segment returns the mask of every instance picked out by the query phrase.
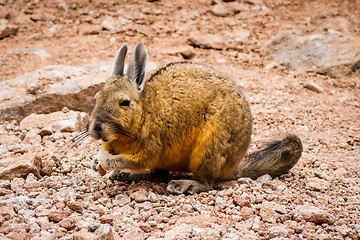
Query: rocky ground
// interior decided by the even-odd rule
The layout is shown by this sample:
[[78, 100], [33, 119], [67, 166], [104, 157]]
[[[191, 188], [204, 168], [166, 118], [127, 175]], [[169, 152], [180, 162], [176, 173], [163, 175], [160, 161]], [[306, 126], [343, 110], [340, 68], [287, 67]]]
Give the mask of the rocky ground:
[[[205, 1], [85, 1], [60, 0], [40, 1], [4, 1], [0, 2], [0, 198], [0, 239], [243, 239], [360, 239], [360, 126], [359, 122], [360, 112], [360, 6], [357, 1], [301, 1], [273, 0]], [[51, 157], [85, 127], [93, 104], [92, 95], [99, 89], [109, 73], [113, 56], [119, 47], [124, 44], [131, 48], [140, 41], [146, 45], [152, 67], [175, 61], [190, 60], [208, 65], [230, 77], [242, 88], [250, 104], [254, 120], [253, 139], [250, 151], [259, 148], [263, 142], [287, 132], [297, 133], [303, 141], [304, 152], [298, 164], [286, 175], [273, 179], [266, 175], [254, 181], [250, 179], [216, 183], [214, 190], [190, 196], [173, 196], [166, 192], [167, 181], [113, 182], [91, 170], [91, 156], [98, 151], [98, 143], [88, 139], [71, 149], [60, 158]]]

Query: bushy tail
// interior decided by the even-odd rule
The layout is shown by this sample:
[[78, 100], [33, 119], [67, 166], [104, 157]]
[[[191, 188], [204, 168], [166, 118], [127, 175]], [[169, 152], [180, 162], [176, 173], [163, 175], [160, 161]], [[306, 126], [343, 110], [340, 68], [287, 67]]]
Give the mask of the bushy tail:
[[267, 144], [265, 148], [255, 152], [248, 154], [244, 159], [238, 166], [235, 170], [231, 178], [236, 179], [243, 177], [249, 177], [255, 179], [265, 174], [268, 174], [274, 177], [288, 172], [297, 162], [301, 156], [303, 148], [301, 140], [296, 135], [292, 134], [288, 134], [282, 139], [277, 141], [273, 141]]

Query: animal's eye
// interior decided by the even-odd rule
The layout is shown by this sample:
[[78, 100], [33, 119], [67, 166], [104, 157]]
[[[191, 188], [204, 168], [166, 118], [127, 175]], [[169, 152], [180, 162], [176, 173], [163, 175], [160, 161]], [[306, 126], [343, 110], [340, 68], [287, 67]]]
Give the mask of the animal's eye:
[[120, 101], [119, 104], [121, 106], [129, 106], [130, 105], [130, 101], [128, 100], [122, 100], [124, 101]]

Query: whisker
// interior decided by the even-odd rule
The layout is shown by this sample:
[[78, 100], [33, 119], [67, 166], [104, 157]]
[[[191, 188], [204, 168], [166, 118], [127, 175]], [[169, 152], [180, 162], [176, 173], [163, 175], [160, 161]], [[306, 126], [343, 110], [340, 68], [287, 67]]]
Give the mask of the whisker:
[[71, 139], [69, 141], [65, 142], [65, 144], [58, 148], [55, 152], [55, 154], [59, 154], [62, 156], [66, 154], [77, 145], [80, 143], [81, 143], [89, 137], [91, 137], [90, 136], [87, 130], [81, 132], [80, 133]]
[[67, 149], [64, 149], [62, 153], [65, 154], [69, 152], [69, 150], [73, 149], [76, 146], [80, 144], [90, 136], [88, 135], [84, 135], [84, 136], [80, 138], [73, 142], [71, 143], [73, 144], [69, 145]]
[[78, 140], [78, 139], [83, 137], [84, 136], [90, 135], [89, 134], [87, 130], [81, 132], [70, 140], [67, 142], [74, 142]]
[[65, 147], [73, 145], [73, 143], [77, 142], [86, 136], [89, 136], [89, 133], [86, 131], [84, 131], [80, 133], [65, 143], [64, 147], [67, 148]]

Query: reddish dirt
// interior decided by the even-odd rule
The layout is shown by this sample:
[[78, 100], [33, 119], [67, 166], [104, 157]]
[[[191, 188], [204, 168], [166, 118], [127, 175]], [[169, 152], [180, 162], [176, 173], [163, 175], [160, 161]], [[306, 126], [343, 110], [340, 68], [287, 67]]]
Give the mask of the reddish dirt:
[[[360, 169], [359, 165], [360, 145], [360, 70], [350, 76], [337, 78], [300, 71], [289, 72], [282, 68], [267, 68], [271, 63], [266, 57], [262, 47], [270, 38], [284, 31], [309, 33], [330, 21], [348, 22], [347, 28], [352, 34], [360, 36], [360, 3], [355, 0], [316, 1], [288, 0], [251, 0], [237, 1], [223, 4], [235, 4], [239, 12], [233, 16], [223, 17], [216, 17], [210, 11], [216, 1], [105, 1], [68, 0], [62, 1], [15, 1], [1, 0], [0, 5], [0, 16], [19, 26], [18, 34], [0, 40], [0, 81], [10, 79], [51, 64], [79, 65], [112, 59], [118, 48], [125, 44], [131, 49], [138, 42], [144, 42], [149, 55], [149, 60], [160, 65], [170, 62], [185, 60], [178, 52], [189, 47], [187, 40], [189, 36], [195, 33], [203, 33], [226, 34], [238, 32], [250, 32], [250, 37], [235, 48], [229, 47], [221, 50], [190, 48], [195, 55], [191, 60], [208, 65], [230, 77], [241, 86], [250, 104], [254, 118], [253, 142], [251, 150], [255, 149], [262, 142], [283, 133], [292, 132], [300, 136], [304, 145], [304, 152], [299, 162], [289, 174], [279, 179], [291, 191], [288, 199], [281, 195], [261, 193], [279, 203], [300, 204], [306, 202], [326, 210], [336, 218], [335, 225], [317, 225], [307, 222], [302, 233], [294, 232], [297, 237], [317, 239], [324, 235], [326, 239], [359, 239], [359, 232], [350, 226], [360, 225]], [[101, 30], [94, 34], [82, 34], [86, 27], [99, 27], [106, 16], [126, 18], [129, 22], [121, 31]], [[35, 55], [20, 53], [16, 54], [9, 52], [11, 48], [42, 48], [52, 55], [45, 59]], [[309, 184], [314, 178], [323, 179], [330, 184], [326, 189], [314, 190]], [[262, 238], [270, 238], [266, 223], [257, 231], [253, 230], [256, 236]], [[302, 87], [306, 83], [315, 83], [323, 89], [321, 94]], [[140, 189], [142, 184], [133, 186], [126, 185], [125, 190]], [[164, 184], [150, 185], [154, 189], [165, 189]], [[252, 206], [257, 203], [256, 197], [250, 197]], [[256, 10], [256, 6], [266, 6], [265, 10]], [[144, 229], [143, 236], [148, 237], [152, 235]], [[321, 235], [321, 230], [325, 230], [329, 234]], [[59, 30], [51, 32], [55, 25]], [[199, 15], [194, 20], [189, 17]], [[231, 190], [235, 184], [229, 183]], [[227, 189], [220, 184], [219, 189]], [[252, 213], [257, 214], [255, 206]], [[149, 189], [149, 182], [144, 186]], [[348, 232], [340, 230], [348, 228]], [[221, 220], [226, 218], [221, 215]]]

